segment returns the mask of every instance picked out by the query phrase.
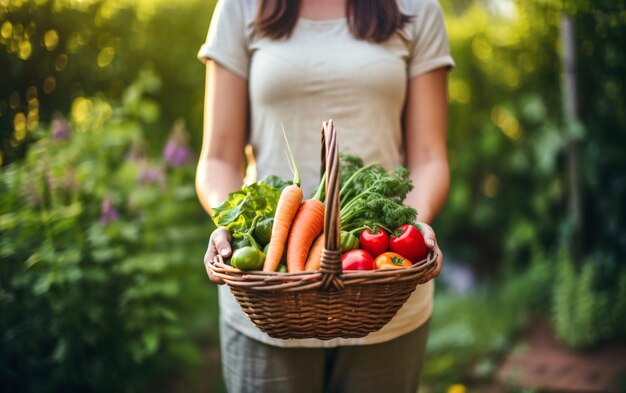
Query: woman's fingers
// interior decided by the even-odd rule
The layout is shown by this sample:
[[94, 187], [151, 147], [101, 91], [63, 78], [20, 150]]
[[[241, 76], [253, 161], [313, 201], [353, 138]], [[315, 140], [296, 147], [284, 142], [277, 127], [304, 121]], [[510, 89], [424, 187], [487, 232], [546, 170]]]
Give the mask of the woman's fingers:
[[428, 224], [420, 222], [419, 224], [418, 222], [418, 227], [424, 238], [425, 243], [428, 248], [434, 250], [436, 246], [436, 237], [433, 229]]
[[228, 258], [232, 254], [232, 249], [230, 243], [230, 234], [226, 228], [220, 227], [213, 232], [209, 241], [207, 252], [205, 253], [204, 262], [206, 272], [211, 282], [220, 285], [224, 284], [224, 281], [220, 278], [215, 276], [209, 266], [209, 265], [218, 253], [224, 258]]
[[428, 224], [420, 222], [418, 223], [418, 227], [424, 238], [425, 243], [427, 247], [433, 251], [436, 255], [436, 264], [435, 269], [421, 279], [420, 279], [419, 283], [424, 283], [438, 276], [441, 270], [443, 261], [443, 254], [436, 240], [436, 236], [434, 230]]
[[230, 243], [230, 239], [231, 240], [229, 231], [225, 227], [220, 227], [213, 232], [212, 237], [214, 241], [216, 252], [218, 252], [223, 258], [227, 258], [231, 256], [232, 250]]

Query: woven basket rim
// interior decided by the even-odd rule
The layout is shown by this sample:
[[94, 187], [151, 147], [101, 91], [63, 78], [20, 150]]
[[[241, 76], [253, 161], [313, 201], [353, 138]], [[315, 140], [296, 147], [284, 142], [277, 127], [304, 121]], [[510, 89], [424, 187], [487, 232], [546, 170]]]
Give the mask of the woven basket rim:
[[[312, 274], [321, 274], [320, 270], [310, 270], [299, 272], [269, 272], [258, 270], [245, 271], [234, 267], [226, 263], [221, 255], [216, 255], [209, 265], [212, 270], [218, 272], [222, 269], [230, 274], [239, 275], [255, 275], [271, 277], [280, 277], [282, 278], [308, 276]], [[338, 274], [345, 277], [367, 275], [387, 275], [384, 273], [396, 273], [404, 271], [417, 269], [426, 265], [430, 265], [429, 261], [436, 261], [437, 253], [431, 250], [428, 250], [428, 254], [426, 258], [411, 265], [406, 267], [395, 269], [383, 269], [361, 270], [344, 270]]]

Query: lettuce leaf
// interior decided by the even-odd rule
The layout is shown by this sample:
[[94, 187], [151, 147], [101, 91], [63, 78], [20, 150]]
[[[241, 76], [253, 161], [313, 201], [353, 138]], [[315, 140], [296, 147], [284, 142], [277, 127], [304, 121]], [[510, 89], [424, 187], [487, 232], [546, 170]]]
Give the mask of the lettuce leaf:
[[260, 181], [243, 186], [241, 190], [230, 193], [227, 200], [219, 206], [215, 208], [212, 218], [216, 225], [226, 227], [230, 233], [241, 232], [247, 232], [250, 228], [255, 217], [260, 216], [264, 218], [274, 217], [276, 208], [282, 189], [292, 182], [286, 182], [276, 176], [272, 175], [267, 177]]

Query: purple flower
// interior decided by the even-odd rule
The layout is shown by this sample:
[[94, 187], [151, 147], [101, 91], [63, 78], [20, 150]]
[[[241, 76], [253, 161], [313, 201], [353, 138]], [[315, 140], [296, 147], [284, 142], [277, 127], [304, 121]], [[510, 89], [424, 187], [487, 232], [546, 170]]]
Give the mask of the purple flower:
[[102, 225], [106, 225], [111, 222], [119, 219], [119, 213], [113, 204], [110, 198], [106, 197], [103, 201], [101, 207], [101, 213], [100, 222]]
[[70, 127], [67, 121], [62, 115], [58, 113], [54, 115], [51, 125], [51, 133], [52, 139], [57, 140], [65, 140], [69, 138], [70, 131]]
[[179, 120], [174, 125], [163, 153], [163, 158], [166, 164], [175, 167], [179, 167], [191, 161], [192, 157], [192, 154], [187, 141], [188, 137], [185, 129], [184, 122]]
[[165, 177], [162, 168], [153, 166], [149, 166], [148, 164], [144, 164], [139, 174], [138, 179], [138, 183], [143, 185], [148, 184], [156, 184], [161, 186], [165, 186]]
[[167, 142], [164, 152], [164, 159], [166, 163], [170, 165], [175, 167], [179, 167], [189, 162], [191, 158], [191, 154], [188, 148], [180, 145], [173, 141]]

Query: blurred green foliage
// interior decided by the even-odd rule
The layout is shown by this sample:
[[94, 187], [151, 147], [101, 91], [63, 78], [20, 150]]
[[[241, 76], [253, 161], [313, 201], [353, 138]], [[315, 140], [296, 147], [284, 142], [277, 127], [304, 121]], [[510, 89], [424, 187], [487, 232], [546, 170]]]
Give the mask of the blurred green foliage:
[[441, 2], [447, 11], [446, 19], [452, 51], [458, 65], [450, 75], [449, 87], [450, 95], [449, 155], [452, 175], [451, 190], [446, 208], [436, 223], [440, 234], [450, 242], [448, 248], [460, 258], [477, 262], [481, 260], [524, 259], [533, 243], [552, 244], [556, 239], [558, 225], [565, 215], [564, 202], [567, 191], [564, 181], [563, 157], [567, 134], [563, 129], [563, 118], [561, 110], [560, 61], [557, 50], [558, 30], [561, 12], [537, 2], [510, 1], [489, 3], [450, 1]]
[[[452, 183], [447, 206], [434, 224], [447, 255], [473, 264], [481, 275], [494, 276], [502, 269], [495, 261], [503, 261], [505, 266], [524, 270], [533, 256], [533, 249], [544, 250], [547, 259], [558, 260], [559, 249], [567, 249], [575, 270], [582, 269], [584, 288], [572, 282], [581, 297], [568, 298], [569, 302], [619, 291], [619, 282], [614, 277], [626, 274], [626, 233], [626, 213], [623, 202], [626, 198], [626, 140], [621, 137], [626, 130], [626, 55], [621, 48], [626, 40], [626, 1], [544, 0], [475, 1], [443, 0], [452, 51], [458, 66], [450, 75], [449, 89], [450, 97], [449, 155], [452, 175]], [[563, 111], [563, 85], [560, 25], [564, 15], [570, 15], [575, 23], [578, 118], [569, 118]], [[568, 209], [568, 198], [576, 191], [582, 196], [579, 221]], [[567, 164], [569, 143], [578, 151], [578, 171], [572, 174]], [[589, 334], [584, 345], [589, 346], [620, 334], [614, 329], [612, 333]], [[553, 296], [557, 304], [552, 309], [554, 321], [563, 320], [563, 308], [558, 301], [563, 288], [557, 287]], [[578, 327], [573, 319], [565, 318], [569, 331]], [[578, 189], [573, 189], [569, 180], [572, 175], [578, 179]], [[589, 276], [592, 271], [614, 273]], [[610, 320], [594, 317], [593, 324]], [[564, 340], [572, 346], [578, 340]]]
[[578, 349], [592, 346], [604, 340], [611, 339], [623, 339], [626, 335], [626, 270], [615, 268], [615, 264], [608, 264], [602, 269], [598, 269], [598, 263], [594, 261], [586, 262], [579, 270], [573, 262], [570, 253], [562, 249], [557, 258], [552, 305], [552, 311], [555, 331], [559, 339], [568, 346]]
[[217, 316], [214, 287], [208, 285], [201, 262], [209, 231], [194, 189], [194, 164], [190, 154], [184, 160], [172, 161], [166, 153], [174, 148], [187, 152], [189, 148], [180, 137], [182, 130], [177, 126], [161, 160], [150, 159], [147, 150], [151, 113], [143, 110], [143, 91], [152, 92], [158, 81], [154, 75], [146, 73], [126, 90], [123, 106], [112, 105], [100, 97], [83, 97], [81, 103], [87, 113], [69, 124], [59, 117], [30, 148], [24, 160], [4, 168], [0, 176], [1, 199], [0, 204], [0, 305], [2, 312], [0, 323], [0, 386], [11, 391], [131, 391], [145, 387], [162, 371], [183, 371], [199, 365], [201, 358], [196, 339], [200, 333], [216, 340]]
[[441, 392], [451, 384], [491, 378], [497, 370], [500, 361], [515, 345], [515, 336], [539, 314], [548, 312], [555, 268], [542, 252], [536, 252], [527, 270], [521, 273], [513, 271], [501, 272], [497, 280], [488, 283], [468, 293], [460, 293], [448, 290], [440, 290], [435, 299], [435, 310], [430, 324], [427, 361], [423, 373], [423, 383], [428, 391]]
[[68, 114], [79, 98], [99, 94], [109, 99], [120, 99], [124, 91], [143, 69], [152, 69], [160, 78], [164, 88], [150, 93], [150, 98], [160, 104], [158, 116], [154, 116], [150, 138], [160, 142], [164, 140], [172, 123], [182, 117], [193, 132], [191, 138], [199, 138], [202, 126], [204, 73], [201, 64], [195, 58], [199, 46], [204, 40], [215, 1], [198, 1], [172, 2], [148, 0], [136, 1], [92, 0], [77, 1], [67, 0], [1, 0], [0, 5], [0, 116], [0, 166], [22, 157], [29, 142], [35, 140], [34, 133], [40, 123], [49, 123], [55, 111]]

